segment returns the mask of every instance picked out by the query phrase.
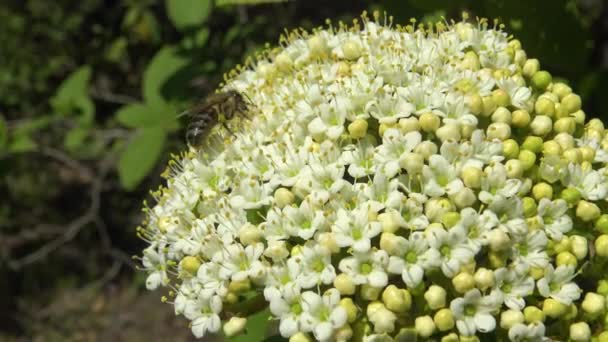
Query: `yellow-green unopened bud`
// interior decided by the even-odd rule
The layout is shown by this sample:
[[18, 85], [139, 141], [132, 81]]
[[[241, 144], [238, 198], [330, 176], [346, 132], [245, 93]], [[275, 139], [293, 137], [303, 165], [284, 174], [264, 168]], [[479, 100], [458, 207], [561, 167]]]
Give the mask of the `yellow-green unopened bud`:
[[327, 43], [324, 37], [317, 35], [314, 36], [308, 39], [307, 43], [310, 50], [310, 54], [313, 56], [317, 57], [321, 57], [325, 55], [327, 50]]
[[348, 126], [348, 130], [350, 134], [353, 138], [358, 139], [365, 137], [367, 133], [368, 128], [368, 124], [366, 120], [362, 119], [356, 119], [356, 120], [349, 124]]
[[239, 238], [240, 242], [244, 245], [250, 245], [254, 244], [258, 242], [262, 239], [263, 235], [262, 231], [256, 226], [252, 224], [248, 223], [243, 226], [239, 232]]
[[440, 124], [441, 124], [440, 119], [437, 115], [431, 112], [426, 112], [421, 115], [419, 119], [419, 123], [422, 130], [426, 132], [434, 132], [439, 128]]
[[552, 77], [550, 73], [546, 71], [542, 70], [537, 72], [532, 76], [531, 81], [531, 85], [537, 89], [540, 90], [545, 90], [549, 85], [552, 81]]
[[382, 294], [382, 300], [387, 308], [392, 311], [399, 313], [403, 313], [409, 310], [412, 303], [412, 299], [410, 294], [408, 290], [398, 288], [394, 285], [388, 285]]
[[453, 123], [448, 123], [438, 128], [435, 133], [437, 137], [440, 141], [444, 142], [449, 140], [454, 141], [458, 141], [461, 139], [460, 128], [457, 124]]
[[423, 337], [424, 338], [430, 337], [435, 331], [435, 324], [433, 320], [430, 316], [426, 315], [425, 316], [421, 316], [416, 318], [415, 321], [415, 328], [419, 336]]
[[436, 285], [431, 285], [424, 294], [424, 297], [427, 303], [432, 310], [437, 310], [435, 309], [443, 308], [446, 304], [446, 297], [447, 293], [443, 287]]
[[447, 331], [453, 329], [455, 324], [452, 311], [448, 308], [444, 308], [436, 312], [433, 318], [434, 323], [439, 331]]
[[475, 52], [473, 51], [470, 51], [466, 52], [464, 57], [461, 63], [461, 67], [465, 69], [473, 70], [474, 71], [479, 70], [480, 66], [480, 63], [479, 58]]
[[352, 327], [348, 324], [346, 324], [340, 328], [337, 329], [334, 335], [335, 339], [336, 342], [343, 342], [350, 341], [352, 338], [354, 333]]
[[586, 238], [582, 236], [578, 235], [572, 235], [569, 239], [571, 242], [571, 251], [574, 256], [579, 260], [580, 260], [584, 259], [587, 255], [588, 251], [588, 242]]
[[342, 46], [342, 50], [345, 58], [349, 60], [354, 60], [358, 59], [361, 55], [361, 46], [358, 41], [352, 40], [347, 40]]
[[504, 141], [503, 142], [503, 155], [508, 159], [518, 158], [520, 151], [519, 144], [513, 139], [508, 139]]
[[366, 311], [369, 321], [373, 323], [375, 332], [380, 334], [385, 333], [390, 333], [394, 331], [395, 327], [395, 321], [397, 317], [393, 312], [385, 308], [383, 304], [379, 302], [374, 302], [369, 304]]
[[480, 342], [480, 341], [479, 337], [475, 336], [470, 336], [460, 335], [459, 337], [459, 341], [462, 342]]
[[562, 99], [561, 103], [569, 113], [573, 113], [581, 109], [581, 105], [582, 105], [581, 99], [579, 95], [572, 93], [567, 95]]
[[552, 88], [552, 92], [557, 95], [560, 99], [562, 99], [567, 95], [571, 93], [572, 93], [572, 89], [567, 85], [561, 82], [557, 82], [553, 84]]
[[594, 203], [582, 200], [578, 204], [576, 210], [576, 216], [582, 220], [588, 222], [596, 219], [600, 217], [601, 212], [598, 206]]
[[576, 128], [576, 123], [574, 119], [574, 118], [569, 117], [565, 117], [557, 120], [554, 124], [554, 130], [559, 133], [565, 133], [572, 134], [575, 132]]
[[276, 190], [274, 194], [275, 203], [277, 207], [282, 208], [295, 202], [295, 196], [289, 189], [283, 188], [281, 187]]
[[545, 320], [545, 316], [542, 310], [535, 306], [528, 306], [524, 308], [524, 318], [527, 324], [528, 323], [533, 323], [542, 322]]
[[568, 204], [572, 206], [577, 204], [581, 198], [581, 192], [574, 188], [565, 188], [561, 193], [560, 197], [565, 200]]
[[552, 117], [554, 115], [555, 111], [555, 104], [552, 100], [547, 97], [539, 97], [535, 103], [535, 104], [534, 108], [537, 115], [543, 115], [548, 117]]
[[251, 288], [251, 282], [248, 278], [243, 280], [235, 281], [231, 281], [228, 287], [228, 290], [236, 294], [242, 293], [250, 290]]
[[582, 310], [592, 316], [597, 316], [604, 312], [606, 304], [606, 300], [605, 296], [591, 292], [587, 292], [581, 306]]
[[598, 293], [601, 295], [606, 296], [608, 296], [608, 280], [602, 279], [598, 281], [597, 292]]
[[563, 153], [563, 158], [569, 162], [577, 164], [581, 163], [582, 159], [582, 155], [581, 151], [577, 148], [572, 148], [565, 150]]
[[561, 155], [562, 151], [561, 147], [558, 143], [553, 140], [549, 140], [544, 142], [542, 151], [544, 155]]
[[277, 67], [280, 71], [285, 72], [289, 71], [293, 66], [293, 61], [289, 55], [285, 53], [281, 53], [277, 55], [275, 59], [275, 63]]
[[532, 152], [527, 150], [522, 150], [524, 151], [520, 151], [518, 158], [521, 162], [524, 169], [524, 170], [528, 170], [532, 168], [535, 164], [536, 160], [536, 156], [537, 155]]
[[572, 266], [576, 267], [578, 263], [577, 259], [572, 253], [565, 251], [560, 253], [556, 256], [556, 265], [559, 266], [565, 265], [566, 266]]
[[547, 316], [551, 317], [552, 318], [558, 318], [563, 315], [568, 311], [568, 306], [565, 305], [560, 302], [559, 301], [552, 298], [548, 298], [543, 301], [543, 313]]
[[521, 148], [527, 150], [537, 153], [541, 152], [541, 151], [543, 147], [543, 140], [541, 137], [535, 136], [527, 136], [522, 144]]
[[591, 331], [589, 325], [585, 322], [577, 322], [579, 323], [574, 323], [570, 325], [570, 340], [573, 342], [582, 342], [589, 341], [591, 337]]
[[495, 229], [490, 232], [488, 241], [491, 251], [501, 251], [510, 246], [510, 239], [508, 235], [501, 229]]
[[596, 239], [594, 243], [596, 254], [601, 257], [608, 257], [608, 235], [604, 234], [602, 234]]
[[505, 140], [509, 138], [511, 134], [511, 128], [508, 124], [501, 122], [494, 122], [489, 125], [486, 132], [488, 139], [494, 139]]
[[470, 112], [476, 115], [482, 114], [483, 110], [483, 101], [482, 97], [478, 94], [472, 94], [467, 97], [467, 104], [469, 107]]
[[454, 288], [458, 293], [463, 294], [472, 289], [475, 287], [475, 280], [473, 276], [469, 273], [465, 272], [461, 272], [453, 278], [452, 279], [452, 283], [454, 287]]
[[524, 315], [521, 311], [515, 310], [506, 310], [501, 313], [500, 320], [500, 327], [506, 330], [510, 329], [510, 328], [516, 324], [525, 322], [524, 321]]
[[368, 284], [362, 284], [360, 293], [362, 298], [369, 301], [377, 300], [380, 295], [382, 288], [374, 287]]
[[498, 107], [494, 112], [491, 117], [492, 122], [499, 122], [507, 124], [511, 124], [511, 117], [512, 119], [511, 113], [507, 108], [503, 107]]
[[570, 116], [572, 116], [577, 124], [579, 125], [583, 125], [585, 123], [586, 115], [584, 111], [583, 110], [579, 110], [575, 112], [570, 114]]
[[539, 182], [541, 183], [537, 183], [532, 189], [532, 191], [534, 198], [538, 201], [539, 201], [543, 198], [551, 199], [553, 196], [553, 190], [552, 186], [544, 182]]
[[599, 231], [600, 233], [604, 234], [608, 234], [608, 214], [603, 214], [596, 220], [595, 225], [595, 229]]
[[509, 159], [505, 164], [505, 168], [507, 172], [507, 177], [512, 178], [521, 178], [523, 175], [523, 167], [521, 162], [517, 159]]
[[230, 320], [224, 324], [223, 328], [224, 334], [228, 337], [232, 337], [237, 335], [243, 332], [245, 328], [247, 322], [247, 318], [238, 317], [234, 317], [230, 318]]
[[482, 291], [494, 286], [495, 282], [495, 276], [493, 271], [482, 267], [482, 268], [477, 269], [477, 270], [474, 275], [474, 278], [476, 286]]
[[530, 126], [531, 132], [535, 135], [540, 136], [544, 136], [551, 132], [553, 123], [550, 117], [545, 115], [538, 115], [531, 121]]
[[525, 77], [532, 78], [540, 69], [540, 64], [538, 60], [539, 59], [528, 59], [524, 64], [523, 69], [522, 67], [522, 72]]
[[460, 218], [460, 213], [456, 212], [447, 212], [442, 215], [441, 222], [446, 228], [450, 228], [454, 226], [455, 224], [459, 222]]
[[533, 198], [529, 197], [524, 197], [522, 200], [522, 205], [525, 217], [531, 217], [537, 214], [537, 206], [536, 202]]
[[557, 103], [556, 105], [555, 103], [555, 108], [553, 116], [553, 118], [557, 120], [557, 119], [569, 117], [570, 115], [570, 113], [568, 113], [564, 106], [559, 103]]
[[356, 286], [352, 278], [352, 277], [347, 274], [343, 273], [337, 275], [333, 283], [334, 287], [339, 291], [341, 295], [352, 295], [354, 294], [356, 290]]
[[341, 299], [339, 304], [346, 312], [347, 316], [347, 320], [350, 324], [356, 320], [358, 311], [357, 308], [352, 299], [347, 297], [348, 298], [345, 298]]
[[197, 257], [191, 256], [186, 256], [181, 260], [180, 264], [183, 270], [187, 272], [192, 275], [196, 274], [201, 264]]
[[510, 99], [509, 95], [505, 90], [501, 89], [496, 89], [492, 91], [492, 97], [497, 106], [501, 107], [505, 107], [509, 105], [510, 105]]
[[293, 335], [289, 338], [289, 342], [312, 342], [313, 340], [306, 334], [302, 332], [299, 332], [294, 335]]
[[420, 125], [418, 119], [415, 117], [408, 117], [410, 118], [406, 118], [400, 119], [398, 123], [402, 133], [406, 133], [420, 130]]
[[483, 171], [481, 169], [474, 167], [466, 167], [462, 172], [462, 178], [464, 183], [467, 187], [474, 188], [479, 188], [481, 184], [481, 179], [483, 175]]
[[482, 112], [483, 116], [488, 117], [496, 110], [497, 106], [492, 96], [486, 96], [482, 98], [483, 106], [483, 110]]
[[382, 228], [383, 232], [395, 233], [399, 227], [399, 213], [396, 211], [388, 211], [383, 213], [382, 213], [377, 216], [377, 220], [382, 224]]
[[451, 333], [447, 335], [446, 335], [441, 338], [440, 342], [458, 342], [460, 341], [458, 335], [455, 333]]
[[552, 139], [555, 141], [561, 146], [562, 150], [566, 150], [570, 149], [574, 147], [574, 140], [573, 136], [567, 133], [559, 133]]
[[525, 110], [520, 109], [512, 112], [511, 117], [511, 122], [514, 127], [522, 128], [528, 126], [531, 120], [530, 114]]

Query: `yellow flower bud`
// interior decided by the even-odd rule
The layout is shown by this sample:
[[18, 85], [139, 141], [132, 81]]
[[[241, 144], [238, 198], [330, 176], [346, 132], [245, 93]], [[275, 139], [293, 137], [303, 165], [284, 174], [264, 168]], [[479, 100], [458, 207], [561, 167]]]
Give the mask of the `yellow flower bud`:
[[400, 119], [398, 123], [402, 133], [406, 133], [416, 131], [420, 131], [420, 125], [418, 119], [415, 117], [408, 117], [410, 118], [406, 118]]
[[263, 235], [262, 231], [256, 226], [252, 224], [248, 223], [243, 226], [239, 232], [239, 238], [240, 242], [244, 245], [250, 245], [254, 244], [258, 242], [262, 239]]
[[554, 241], [553, 248], [554, 253], [558, 254], [563, 252], [567, 252], [571, 250], [571, 246], [572, 246], [570, 239], [566, 237], [565, 237], [560, 240], [555, 242]]
[[608, 331], [602, 331], [598, 336], [597, 342], [608, 342]]
[[350, 324], [356, 320], [358, 311], [357, 308], [352, 299], [347, 297], [348, 298], [342, 298], [340, 301], [339, 305], [346, 311], [347, 316], [347, 320]]
[[494, 112], [491, 117], [492, 122], [499, 122], [509, 124], [511, 124], [512, 117], [511, 113], [507, 108], [503, 107], [498, 107]]
[[603, 214], [596, 220], [595, 225], [595, 229], [604, 234], [608, 234], [608, 214]]
[[289, 338], [289, 342], [310, 342], [314, 341], [306, 334], [301, 332], [299, 332]]
[[398, 240], [395, 234], [386, 232], [381, 234], [380, 241], [380, 248], [390, 254], [396, 254], [398, 250]]
[[536, 160], [536, 154], [530, 151], [525, 150], [521, 150], [519, 154], [518, 158], [522, 164], [522, 166], [524, 170], [528, 170], [532, 168], [535, 164]]
[[552, 186], [544, 182], [539, 182], [541, 183], [537, 183], [532, 189], [532, 191], [534, 198], [538, 201], [539, 201], [543, 198], [551, 199], [553, 196], [553, 190]]
[[540, 69], [540, 64], [538, 60], [539, 59], [528, 59], [524, 64], [522, 68], [522, 72], [525, 77], [532, 78]]
[[504, 231], [500, 229], [495, 229], [490, 232], [489, 237], [489, 246], [492, 251], [501, 251], [510, 246], [510, 239], [508, 235]]
[[608, 257], [608, 235], [604, 234], [602, 234], [595, 240], [594, 244], [597, 255], [601, 257]]
[[274, 196], [275, 203], [277, 207], [282, 208], [295, 202], [295, 195], [288, 189], [280, 187], [275, 191]]
[[322, 57], [326, 54], [327, 50], [327, 43], [324, 37], [317, 35], [314, 36], [308, 39], [307, 43], [310, 51], [310, 55], [313, 56], [318, 57]]
[[356, 290], [356, 286], [354, 282], [351, 277], [347, 274], [343, 273], [339, 274], [338, 274], [334, 280], [333, 284], [335, 288], [339, 291], [341, 295], [352, 295], [354, 294]]
[[342, 50], [345, 58], [349, 60], [354, 60], [358, 59], [361, 55], [361, 45], [355, 40], [348, 40], [342, 44]]
[[453, 329], [455, 325], [453, 314], [451, 310], [447, 308], [443, 308], [436, 312], [433, 318], [433, 320], [438, 330], [443, 331], [447, 331]]
[[559, 253], [556, 257], [556, 264], [557, 266], [566, 265], [570, 265], [576, 267], [578, 262], [577, 263], [577, 259], [572, 253], [564, 251], [564, 252]]
[[398, 212], [394, 211], [389, 211], [382, 213], [378, 215], [377, 220], [381, 223], [383, 231], [386, 232], [390, 233], [394, 233], [398, 230], [399, 226], [399, 216]]
[[581, 151], [577, 148], [572, 148], [565, 150], [563, 153], [563, 158], [569, 162], [579, 164], [577, 163], [581, 163], [582, 159], [582, 155]]
[[565, 188], [560, 195], [560, 197], [566, 201], [569, 205], [576, 205], [581, 198], [581, 192], [574, 188]]
[[467, 97], [466, 101], [469, 108], [470, 112], [476, 115], [482, 114], [483, 110], [483, 101], [482, 97], [478, 94], [472, 94]]
[[531, 120], [530, 114], [525, 110], [520, 109], [513, 111], [511, 115], [511, 122], [514, 127], [521, 128], [528, 126]]
[[508, 139], [504, 141], [503, 142], [503, 155], [508, 159], [518, 158], [520, 151], [519, 144], [513, 139]]
[[233, 293], [238, 294], [243, 293], [250, 290], [251, 288], [251, 282], [248, 278], [243, 280], [237, 281], [234, 280], [229, 283], [228, 290]]
[[583, 125], [585, 123], [586, 115], [584, 111], [583, 110], [579, 110], [575, 112], [570, 114], [570, 116], [574, 118], [575, 122], [579, 125]]
[[524, 308], [524, 316], [526, 323], [533, 323], [544, 322], [545, 318], [545, 316], [544, 312], [537, 307], [535, 306], [528, 306]]
[[469, 273], [465, 272], [461, 272], [453, 278], [452, 279], [452, 283], [457, 293], [463, 294], [472, 289], [475, 287], [475, 280], [473, 276]]
[[486, 117], [490, 116], [495, 110], [496, 110], [497, 106], [492, 96], [486, 96], [482, 98], [483, 105], [483, 109], [481, 114]]
[[368, 320], [374, 324], [374, 331], [377, 333], [391, 333], [395, 328], [395, 321], [397, 317], [393, 312], [385, 308], [383, 304], [379, 302], [373, 302], [368, 305], [366, 313], [367, 313]]
[[521, 161], [517, 159], [509, 159], [505, 164], [505, 168], [507, 173], [507, 177], [512, 178], [521, 178], [523, 175], [524, 170]]
[[571, 93], [572, 93], [572, 89], [567, 85], [561, 82], [553, 83], [552, 92], [555, 94], [561, 99], [562, 99], [567, 95]]
[[438, 149], [437, 145], [431, 141], [425, 140], [427, 141], [423, 141], [415, 148], [414, 152], [415, 152], [421, 155], [426, 159], [427, 159], [431, 156], [437, 153]]
[[589, 341], [591, 337], [591, 331], [589, 325], [585, 322], [577, 322], [579, 323], [574, 323], [570, 325], [570, 340], [574, 342], [578, 342]]
[[279, 71], [285, 72], [290, 71], [293, 66], [293, 61], [289, 55], [285, 53], [279, 53], [275, 58], [275, 63]]
[[336, 341], [337, 342], [344, 342], [349, 341], [352, 339], [353, 335], [353, 331], [352, 327], [348, 324], [346, 324], [340, 328], [336, 331], [334, 336]]
[[574, 139], [571, 134], [565, 133], [559, 133], [552, 139], [555, 141], [561, 146], [562, 150], [566, 150], [570, 149], [574, 147]]
[[558, 318], [563, 315], [568, 311], [568, 306], [567, 306], [556, 300], [552, 298], [548, 298], [543, 301], [543, 309], [542, 309], [545, 316], [548, 316], [552, 318]]
[[483, 291], [495, 285], [495, 278], [494, 273], [493, 271], [485, 268], [480, 268], [475, 272], [474, 277], [475, 283], [478, 288]]
[[424, 338], [430, 337], [435, 331], [435, 324], [433, 320], [434, 319], [427, 315], [423, 316], [420, 316], [415, 319], [415, 328], [419, 336], [420, 336]]
[[530, 124], [530, 129], [533, 134], [538, 136], [542, 136], [546, 135], [551, 132], [553, 124], [550, 117], [545, 115], [539, 115], [534, 118]]
[[543, 140], [541, 137], [535, 136], [527, 136], [521, 146], [522, 149], [531, 151], [535, 153], [540, 153], [543, 147]]
[[435, 114], [431, 112], [426, 112], [421, 115], [419, 119], [419, 123], [422, 130], [426, 132], [435, 132], [439, 127], [441, 123], [440, 118]]
[[198, 258], [197, 258], [193, 256], [185, 256], [180, 262], [181, 268], [185, 271], [192, 275], [196, 274], [201, 264]]
[[238, 317], [234, 316], [236, 317], [231, 317], [229, 321], [224, 324], [223, 328], [224, 334], [228, 337], [232, 337], [237, 335], [243, 332], [245, 328], [247, 322], [247, 318]]
[[359, 139], [364, 137], [367, 135], [368, 125], [367, 121], [363, 119], [356, 119], [356, 120], [349, 124], [348, 126], [348, 130], [352, 138]]
[[380, 288], [374, 287], [368, 284], [362, 284], [360, 294], [362, 299], [370, 301], [377, 300], [382, 290], [382, 288]]
[[576, 94], [572, 93], [571, 93], [567, 95], [562, 99], [561, 103], [569, 113], [573, 113], [581, 109], [582, 102], [580, 96]]
[[403, 313], [409, 310], [412, 303], [412, 299], [410, 294], [408, 290], [398, 288], [394, 285], [388, 285], [382, 294], [382, 300], [387, 308], [392, 311], [399, 313]]
[[508, 309], [502, 312], [500, 318], [500, 327], [506, 330], [510, 329], [510, 328], [516, 324], [525, 322], [524, 321], [524, 315], [521, 311]]
[[405, 157], [400, 160], [400, 167], [406, 170], [408, 174], [412, 175], [421, 173], [424, 165], [424, 158], [421, 154], [413, 152], [415, 153], [408, 153]]
[[434, 310], [445, 307], [446, 302], [446, 297], [447, 293], [443, 287], [436, 285], [431, 285], [424, 294], [424, 298], [431, 309]]
[[505, 123], [501, 122], [494, 122], [489, 125], [486, 131], [487, 138], [490, 139], [494, 139], [505, 140], [509, 138], [511, 134], [511, 129], [509, 125]]
[[582, 310], [592, 316], [597, 316], [605, 311], [606, 304], [606, 300], [605, 296], [591, 292], [587, 292], [581, 306]]
[[574, 256], [579, 260], [580, 260], [584, 259], [587, 255], [588, 251], [588, 242], [586, 238], [582, 236], [578, 235], [573, 235], [568, 238], [571, 242], [571, 251]]
[[477, 55], [474, 51], [469, 51], [467, 52], [466, 52], [464, 57], [461, 63], [460, 63], [462, 68], [471, 70], [475, 71], [480, 69], [480, 63], [479, 59]]
[[562, 152], [561, 146], [556, 142], [554, 140], [544, 141], [542, 151], [544, 155], [560, 155]]
[[537, 214], [537, 206], [536, 202], [533, 198], [529, 197], [524, 197], [522, 200], [522, 204], [525, 217], [531, 217]]
[[554, 124], [554, 131], [560, 133], [565, 133], [572, 134], [575, 132], [576, 128], [576, 124], [575, 120], [571, 117], [562, 117], [564, 118], [559, 118]]
[[552, 81], [552, 77], [550, 73], [546, 71], [542, 70], [538, 71], [532, 76], [531, 81], [531, 85], [537, 89], [540, 90], [545, 90], [549, 85]]
[[508, 93], [505, 90], [501, 89], [496, 89], [492, 91], [492, 97], [497, 106], [501, 107], [505, 107], [509, 105], [510, 105], [510, 97]]
[[584, 146], [579, 148], [580, 153], [583, 161], [592, 162], [594, 161], [595, 157], [595, 150], [589, 146]]
[[441, 342], [459, 342], [459, 338], [457, 334], [455, 333], [451, 333], [447, 335], [442, 337], [441, 340]]
[[555, 114], [555, 104], [550, 98], [545, 96], [540, 96], [535, 103], [534, 108], [537, 115], [539, 115], [546, 116], [550, 118], [551, 117]]
[[453, 141], [459, 141], [461, 138], [460, 131], [460, 127], [456, 124], [450, 123], [442, 126], [437, 129], [435, 133], [439, 140], [443, 142], [450, 140]]
[[576, 216], [582, 220], [588, 222], [596, 219], [600, 217], [601, 212], [598, 206], [594, 203], [583, 200], [578, 203], [576, 210]]

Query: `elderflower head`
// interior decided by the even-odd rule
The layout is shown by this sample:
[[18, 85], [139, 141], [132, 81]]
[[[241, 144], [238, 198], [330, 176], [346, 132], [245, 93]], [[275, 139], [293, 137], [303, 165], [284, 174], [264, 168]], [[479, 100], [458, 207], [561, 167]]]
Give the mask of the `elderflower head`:
[[296, 31], [283, 38], [281, 47], [264, 52], [257, 59], [229, 74], [221, 91], [235, 91], [247, 99], [247, 117], [235, 119], [211, 129], [206, 142], [171, 161], [165, 187], [154, 193], [156, 204], [146, 209], [146, 219], [137, 234], [148, 243], [141, 259], [148, 289], [171, 287], [166, 301], [173, 304], [176, 314], [186, 316], [196, 337], [224, 331], [227, 336], [247, 332], [246, 317], [267, 308], [282, 337], [295, 341], [396, 340], [422, 338], [445, 341], [474, 340], [479, 333], [490, 339], [531, 340], [586, 340], [592, 335], [607, 336], [604, 324], [606, 285], [604, 273], [608, 249], [608, 143], [604, 126], [597, 118], [585, 125], [580, 98], [569, 86], [555, 81], [536, 59], [529, 59], [518, 41], [484, 19], [447, 24], [402, 26], [364, 16], [350, 28], [342, 24], [308, 32]]

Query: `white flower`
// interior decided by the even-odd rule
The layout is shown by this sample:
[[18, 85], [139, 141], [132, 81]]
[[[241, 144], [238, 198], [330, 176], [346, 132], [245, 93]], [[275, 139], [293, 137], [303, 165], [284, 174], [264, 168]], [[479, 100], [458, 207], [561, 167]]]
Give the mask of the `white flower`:
[[461, 266], [462, 265], [471, 261], [474, 257], [474, 253], [471, 247], [467, 244], [466, 237], [466, 233], [462, 227], [454, 227], [447, 231], [440, 228], [434, 227], [427, 230], [427, 237], [430, 247], [439, 252], [437, 260], [440, 264], [441, 269], [444, 275], [451, 278], [457, 274]]
[[191, 300], [186, 303], [184, 314], [187, 318], [191, 320], [191, 330], [195, 337], [200, 338], [204, 336], [206, 332], [216, 333], [221, 327], [221, 323], [219, 315], [222, 309], [222, 301], [217, 295], [209, 298], [200, 297], [196, 300]]
[[264, 295], [266, 299], [270, 303], [269, 306], [271, 313], [280, 319], [279, 330], [282, 337], [289, 338], [300, 330], [300, 317], [303, 311], [302, 302], [302, 298], [300, 294], [300, 288], [296, 285], [292, 283], [288, 286], [282, 289], [282, 291], [274, 287], [266, 287], [264, 291]]
[[423, 209], [423, 205], [426, 200], [426, 197], [412, 196], [404, 201], [399, 208], [400, 214], [398, 217], [399, 219], [399, 226], [406, 229], [413, 230], [422, 230], [426, 228], [429, 224], [429, 219], [424, 213]]
[[527, 268], [514, 269], [500, 268], [494, 271], [495, 282], [495, 286], [492, 292], [503, 300], [506, 306], [513, 310], [521, 310], [525, 307], [525, 302], [524, 298], [530, 295], [534, 290], [534, 280], [526, 274]]
[[339, 210], [337, 214], [337, 218], [331, 229], [335, 236], [338, 246], [343, 247], [352, 247], [354, 251], [363, 253], [368, 251], [371, 247], [371, 239], [378, 235], [381, 231], [381, 224], [376, 221], [368, 222], [368, 209], [364, 206], [353, 211]]
[[362, 201], [369, 201], [372, 207], [372, 209], [379, 210], [386, 207], [395, 208], [399, 207], [405, 196], [399, 190], [399, 180], [395, 178], [391, 179], [382, 173], [378, 173], [374, 176], [373, 181], [367, 184], [358, 184], [360, 195]]
[[545, 325], [541, 322], [535, 322], [528, 325], [518, 323], [512, 326], [509, 330], [508, 335], [510, 340], [516, 342], [539, 342], [549, 340], [545, 338]]
[[434, 197], [443, 195], [446, 193], [450, 195], [458, 192], [463, 186], [462, 180], [458, 177], [455, 169], [443, 156], [437, 155], [432, 155], [429, 159], [429, 166], [425, 165], [422, 172], [424, 187], [424, 193]]
[[344, 124], [346, 117], [346, 109], [341, 101], [332, 101], [332, 103], [326, 104], [321, 104], [316, 108], [319, 113], [317, 117], [308, 124], [308, 129], [312, 135], [325, 134], [330, 140], [336, 140], [342, 133], [344, 129]]
[[368, 105], [368, 109], [371, 116], [377, 119], [381, 123], [385, 123], [389, 124], [397, 122], [401, 118], [409, 117], [415, 109], [415, 106], [393, 93], [391, 94], [386, 94], [379, 98], [373, 100]]
[[532, 230], [527, 234], [517, 235], [513, 235], [514, 242], [511, 247], [511, 257], [515, 265], [526, 268], [532, 267], [545, 268], [549, 262], [549, 258], [546, 249], [548, 240], [545, 234], [542, 230]]
[[482, 190], [479, 194], [479, 198], [483, 203], [490, 204], [496, 200], [515, 196], [520, 189], [521, 185], [521, 181], [515, 178], [507, 179], [507, 174], [505, 166], [500, 163], [496, 163], [491, 166], [488, 166], [485, 170], [485, 177], [482, 178], [481, 185]]
[[495, 295], [482, 296], [478, 289], [472, 289], [462, 297], [457, 298], [451, 301], [450, 308], [455, 318], [457, 327], [460, 333], [466, 336], [473, 336], [478, 331], [484, 333], [493, 331], [496, 326], [496, 321], [491, 313], [499, 306], [499, 301]]
[[423, 278], [425, 270], [427, 270], [438, 265], [436, 261], [439, 257], [439, 252], [433, 248], [429, 248], [428, 243], [421, 232], [415, 232], [410, 235], [409, 239], [400, 236], [396, 236], [395, 247], [391, 252], [388, 265], [388, 271], [394, 274], [400, 274], [404, 282], [408, 287], [413, 288], [419, 285]]
[[349, 165], [347, 170], [349, 175], [356, 179], [361, 178], [376, 173], [378, 166], [376, 162], [374, 162], [375, 152], [375, 148], [370, 139], [361, 139], [354, 145], [347, 146], [341, 157], [341, 161], [346, 165]]
[[575, 188], [580, 191], [582, 196], [584, 199], [596, 201], [596, 200], [605, 199], [608, 195], [608, 183], [606, 177], [605, 172], [600, 172], [604, 170], [604, 169], [596, 171], [597, 170], [583, 170], [580, 164], [574, 164], [572, 163], [568, 165], [568, 171], [562, 182], [565, 186], [569, 186]]
[[303, 200], [299, 207], [287, 206], [282, 210], [285, 217], [283, 221], [285, 231], [292, 236], [297, 236], [305, 240], [311, 239], [316, 232], [323, 229], [325, 225], [325, 219], [323, 211], [314, 208], [308, 200]]
[[350, 276], [355, 284], [368, 284], [374, 287], [381, 288], [385, 287], [388, 282], [388, 276], [385, 270], [388, 264], [389, 258], [388, 254], [382, 250], [378, 250], [370, 253], [356, 253], [354, 256], [345, 258], [340, 261], [339, 269]]
[[249, 277], [259, 277], [265, 273], [264, 267], [259, 259], [264, 251], [264, 247], [262, 243], [258, 243], [244, 247], [239, 244], [233, 244], [225, 247], [221, 253], [216, 253], [213, 259], [214, 262], [222, 265], [219, 272], [220, 277], [224, 279], [229, 279], [235, 281], [239, 281], [247, 279]]
[[461, 217], [460, 221], [456, 224], [456, 227], [461, 227], [466, 231], [467, 243], [476, 255], [481, 249], [484, 246], [488, 243], [488, 235], [490, 231], [498, 226], [499, 221], [495, 214], [491, 211], [485, 210], [481, 215], [472, 208], [465, 208], [460, 212]]
[[539, 202], [537, 212], [538, 210], [538, 216], [543, 224], [544, 225], [544, 229], [548, 236], [557, 241], [561, 240], [564, 233], [566, 233], [572, 229], [573, 223], [571, 217], [567, 215], [568, 205], [566, 201], [562, 199], [553, 200], [553, 201], [543, 198]]
[[312, 331], [316, 339], [320, 341], [326, 341], [330, 339], [335, 330], [346, 324], [347, 318], [346, 311], [339, 305], [340, 295], [338, 291], [332, 288], [326, 291], [322, 296], [310, 291], [302, 293], [302, 306], [303, 312], [300, 321], [301, 327], [303, 331]]
[[220, 276], [220, 272], [221, 266], [212, 262], [202, 263], [197, 272], [197, 277], [202, 284], [201, 296], [210, 297], [214, 295], [218, 295], [223, 298], [228, 292], [228, 281]]
[[293, 262], [301, 265], [302, 271], [296, 282], [304, 289], [308, 289], [320, 284], [330, 284], [334, 279], [336, 275], [335, 270], [331, 263], [331, 252], [326, 248], [320, 245], [315, 244], [310, 246], [303, 246], [301, 254], [295, 256], [288, 260], [288, 268]]
[[570, 305], [574, 301], [580, 299], [581, 290], [577, 284], [571, 281], [576, 275], [574, 267], [570, 266], [562, 265], [555, 268], [550, 264], [545, 268], [544, 277], [537, 281], [538, 292], [544, 297], [550, 297], [557, 300], [566, 305]]
[[376, 153], [373, 160], [378, 164], [383, 166], [383, 171], [387, 178], [391, 178], [399, 173], [403, 162], [407, 157], [409, 152], [413, 151], [416, 146], [421, 142], [422, 138], [421, 134], [417, 131], [408, 133], [404, 135], [397, 129], [392, 128], [386, 130], [382, 138], [383, 143], [376, 148]]

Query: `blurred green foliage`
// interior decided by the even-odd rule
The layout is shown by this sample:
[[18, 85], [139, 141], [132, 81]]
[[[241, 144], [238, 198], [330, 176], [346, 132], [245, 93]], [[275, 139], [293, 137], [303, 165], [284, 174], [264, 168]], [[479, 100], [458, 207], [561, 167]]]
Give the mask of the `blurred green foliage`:
[[[0, 280], [0, 302], [9, 304], [0, 313], [0, 328], [12, 327], [15, 333], [28, 333], [28, 310], [20, 306], [21, 301], [49, 301], [56, 289], [85, 284], [100, 277], [120, 255], [136, 253], [141, 247], [132, 230], [141, 219], [139, 208], [148, 190], [160, 184], [159, 175], [171, 152], [176, 153], [184, 149], [183, 126], [176, 115], [213, 90], [221, 82], [223, 74], [263, 47], [267, 41], [274, 45], [285, 28], [310, 28], [322, 24], [326, 18], [349, 21], [365, 10], [386, 10], [400, 24], [415, 16], [421, 22], [458, 18], [464, 9], [479, 17], [499, 18], [513, 35], [520, 39], [529, 56], [539, 58], [544, 68], [568, 80], [584, 99], [585, 109], [592, 117], [608, 112], [608, 80], [606, 69], [608, 34], [601, 32], [601, 20], [608, 21], [601, 0], [396, 0], [331, 2], [295, 0], [81, 0], [76, 4], [70, 0], [5, 0], [0, 5], [0, 199]], [[266, 330], [267, 316], [261, 315], [252, 321], [248, 337], [257, 340]], [[55, 247], [36, 258], [31, 256], [49, 244]], [[83, 224], [71, 231], [74, 222]], [[133, 271], [123, 274], [130, 279]]]

